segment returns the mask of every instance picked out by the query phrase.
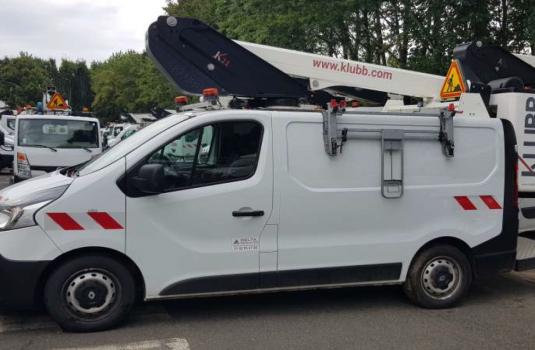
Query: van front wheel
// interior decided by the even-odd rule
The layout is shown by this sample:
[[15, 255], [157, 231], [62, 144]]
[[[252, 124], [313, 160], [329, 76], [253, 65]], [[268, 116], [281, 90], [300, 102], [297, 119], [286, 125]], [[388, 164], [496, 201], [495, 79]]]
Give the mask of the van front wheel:
[[415, 303], [426, 308], [445, 308], [454, 306], [466, 295], [470, 287], [472, 280], [472, 271], [470, 263], [465, 255], [458, 249], [452, 246], [446, 245], [437, 245], [423, 251], [417, 255], [409, 269], [406, 281], [403, 288], [407, 296]]
[[90, 255], [66, 261], [53, 271], [46, 283], [44, 291], [44, 303], [50, 315], [64, 330], [78, 332], [88, 332], [104, 330], [114, 327], [122, 321], [128, 313], [135, 300], [135, 283], [130, 271], [118, 261], [106, 255]]

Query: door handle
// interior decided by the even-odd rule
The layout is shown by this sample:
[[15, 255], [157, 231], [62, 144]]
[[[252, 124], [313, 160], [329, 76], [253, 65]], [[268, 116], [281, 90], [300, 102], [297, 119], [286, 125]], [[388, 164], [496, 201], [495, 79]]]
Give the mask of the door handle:
[[263, 210], [238, 210], [232, 212], [233, 217], [257, 217], [265, 215]]

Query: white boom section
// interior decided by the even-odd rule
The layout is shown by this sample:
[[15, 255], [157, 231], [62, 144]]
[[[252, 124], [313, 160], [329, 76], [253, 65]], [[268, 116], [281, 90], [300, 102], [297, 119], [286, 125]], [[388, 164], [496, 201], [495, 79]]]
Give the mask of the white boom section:
[[440, 100], [440, 91], [445, 77], [435, 75], [378, 65], [342, 59], [252, 43], [240, 41], [236, 41], [237, 43], [285, 73], [292, 76], [309, 79], [311, 90], [319, 90], [337, 86], [345, 86], [380, 91], [395, 94], [424, 98], [427, 103], [433, 100]]
[[515, 54], [515, 56], [516, 56], [525, 62], [529, 64], [534, 67], [535, 67], [535, 56], [531, 55]]

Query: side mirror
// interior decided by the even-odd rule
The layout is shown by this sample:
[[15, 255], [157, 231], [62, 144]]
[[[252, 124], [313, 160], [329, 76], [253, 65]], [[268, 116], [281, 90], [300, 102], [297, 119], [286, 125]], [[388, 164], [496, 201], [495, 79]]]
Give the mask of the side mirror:
[[4, 145], [5, 143], [5, 137], [4, 133], [0, 131], [0, 145]]
[[146, 164], [140, 167], [137, 175], [130, 178], [130, 180], [135, 188], [142, 193], [147, 194], [158, 194], [164, 192], [165, 188], [165, 184], [164, 167], [162, 164]]

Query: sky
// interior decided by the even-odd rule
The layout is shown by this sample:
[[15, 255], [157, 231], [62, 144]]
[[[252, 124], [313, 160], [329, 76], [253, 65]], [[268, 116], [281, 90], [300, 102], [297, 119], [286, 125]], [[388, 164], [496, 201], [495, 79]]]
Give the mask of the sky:
[[55, 58], [58, 64], [64, 58], [89, 62], [106, 60], [113, 52], [129, 50], [143, 51], [145, 43], [145, 34], [148, 26], [164, 13], [165, 0], [0, 0], [0, 57], [8, 56], [13, 57], [23, 51], [42, 58]]

